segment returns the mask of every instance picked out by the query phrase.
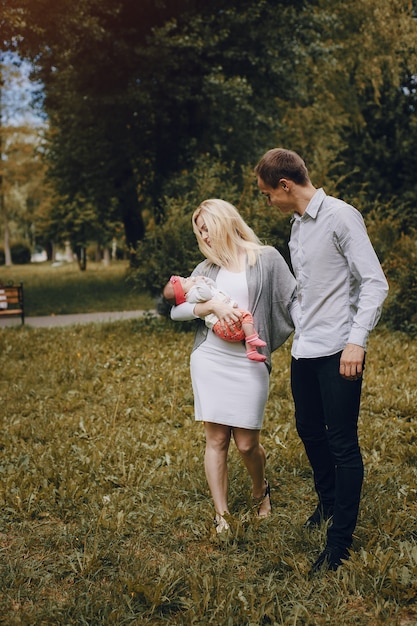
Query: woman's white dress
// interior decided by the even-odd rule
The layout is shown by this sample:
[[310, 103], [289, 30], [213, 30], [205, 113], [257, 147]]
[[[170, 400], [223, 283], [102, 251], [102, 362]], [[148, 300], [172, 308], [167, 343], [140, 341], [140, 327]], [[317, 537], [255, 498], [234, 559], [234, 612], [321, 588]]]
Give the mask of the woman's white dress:
[[[230, 426], [251, 429], [261, 429], [265, 407], [268, 396], [269, 374], [265, 363], [252, 361], [247, 358], [243, 342], [231, 343], [217, 337], [213, 331], [209, 331], [207, 338], [191, 355], [190, 365], [195, 407], [195, 420], [200, 421], [212, 422]], [[248, 292], [246, 272], [236, 273], [220, 269], [216, 279], [217, 288], [228, 294], [238, 303], [240, 308], [248, 309]]]

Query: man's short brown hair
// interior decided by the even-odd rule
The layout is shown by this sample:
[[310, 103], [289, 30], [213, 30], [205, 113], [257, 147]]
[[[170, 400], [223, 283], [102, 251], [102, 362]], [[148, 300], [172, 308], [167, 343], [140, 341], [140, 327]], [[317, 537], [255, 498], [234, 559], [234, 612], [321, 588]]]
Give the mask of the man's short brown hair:
[[280, 148], [277, 148], [267, 151], [255, 167], [255, 174], [267, 185], [273, 189], [277, 188], [281, 179], [285, 178], [293, 181], [297, 184], [303, 186], [310, 182], [308, 171], [304, 161], [296, 152]]

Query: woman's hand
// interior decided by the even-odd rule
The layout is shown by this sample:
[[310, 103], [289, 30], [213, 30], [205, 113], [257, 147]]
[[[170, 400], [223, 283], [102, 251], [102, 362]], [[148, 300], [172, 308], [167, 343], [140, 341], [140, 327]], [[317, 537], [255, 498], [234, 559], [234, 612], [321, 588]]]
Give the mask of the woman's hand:
[[238, 322], [240, 321], [241, 315], [240, 311], [232, 306], [214, 299], [212, 299], [205, 302], [196, 304], [194, 312], [197, 316], [203, 318], [209, 314], [213, 314], [218, 317], [222, 326], [227, 326], [231, 328]]

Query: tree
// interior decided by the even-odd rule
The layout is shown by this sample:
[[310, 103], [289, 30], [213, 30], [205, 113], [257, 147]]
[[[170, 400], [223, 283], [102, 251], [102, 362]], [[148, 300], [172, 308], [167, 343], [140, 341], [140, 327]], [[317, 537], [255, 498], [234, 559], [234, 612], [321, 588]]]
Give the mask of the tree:
[[[321, 0], [306, 6], [305, 17], [312, 16], [310, 26], [304, 20], [304, 30], [311, 33], [309, 45], [305, 46], [301, 69], [296, 70], [295, 80], [302, 85], [289, 100], [279, 102], [284, 132], [274, 136], [271, 143], [275, 145], [285, 143], [304, 155], [316, 183], [320, 185], [331, 181], [337, 185], [340, 177], [346, 175], [346, 170], [334, 170], [340, 159], [340, 154], [350, 149], [346, 130], [350, 129], [354, 134], [366, 125], [363, 107], [365, 99], [378, 105], [384, 86], [396, 91], [400, 85], [405, 64], [416, 73], [417, 67], [415, 43], [417, 32], [417, 23], [413, 16], [411, 4], [400, 0], [354, 0], [345, 3], [332, 0]], [[368, 178], [366, 164], [362, 173], [363, 180]]]
[[[1, 228], [3, 233], [5, 261], [6, 265], [11, 265], [13, 261], [11, 251], [11, 236], [24, 238], [27, 234], [25, 226], [27, 204], [29, 200], [29, 191], [35, 180], [39, 181], [40, 171], [44, 166], [34, 156], [35, 147], [39, 143], [38, 136], [38, 129], [32, 125], [32, 121], [29, 115], [29, 97], [28, 88], [23, 85], [25, 78], [20, 61], [14, 55], [2, 53], [0, 57], [0, 153], [1, 157], [0, 182], [0, 202]], [[12, 232], [11, 225], [15, 226]]]
[[1, 166], [0, 173], [0, 215], [2, 220], [4, 240], [5, 264], [10, 266], [12, 263], [10, 248], [10, 242], [8, 218], [6, 210], [4, 187], [5, 183], [4, 184], [3, 150], [4, 138], [3, 115], [3, 98], [4, 90], [3, 65], [0, 65], [0, 162]]
[[335, 167], [346, 144], [346, 128], [360, 128], [366, 122], [361, 108], [365, 91], [377, 103], [384, 83], [398, 87], [405, 56], [411, 68], [416, 68], [414, 46], [416, 27], [409, 5], [401, 0], [355, 0], [346, 4], [332, 0], [241, 0], [238, 11], [233, 0], [159, 0], [86, 0], [76, 3], [65, 0], [20, 0], [17, 7], [5, 11], [5, 33], [15, 33], [8, 41], [36, 63], [36, 71], [45, 86], [45, 106], [51, 126], [49, 145], [50, 176], [65, 210], [83, 212], [87, 206], [99, 222], [108, 215], [123, 218], [127, 239], [133, 248], [144, 233], [143, 214], [146, 209], [158, 221], [162, 216], [161, 190], [166, 180], [192, 167], [194, 160], [207, 154], [229, 164], [230, 175], [241, 184], [241, 167], [253, 162], [271, 145], [289, 145], [307, 156], [309, 168], [319, 184], [335, 178]]
[[[378, 103], [369, 97], [369, 93], [365, 90], [361, 107], [364, 123], [357, 128], [345, 128], [345, 149], [340, 152], [339, 173], [342, 166], [349, 175], [344, 178], [340, 185], [341, 192], [352, 198], [361, 198], [361, 204], [372, 207], [376, 201], [383, 206], [386, 214], [394, 213], [401, 224], [401, 229], [405, 232], [417, 227], [415, 207], [417, 192], [416, 172], [417, 168], [417, 156], [415, 148], [417, 141], [417, 76], [407, 72], [403, 77], [401, 84], [397, 89], [387, 82], [382, 86]], [[366, 171], [366, 179], [362, 178]]]

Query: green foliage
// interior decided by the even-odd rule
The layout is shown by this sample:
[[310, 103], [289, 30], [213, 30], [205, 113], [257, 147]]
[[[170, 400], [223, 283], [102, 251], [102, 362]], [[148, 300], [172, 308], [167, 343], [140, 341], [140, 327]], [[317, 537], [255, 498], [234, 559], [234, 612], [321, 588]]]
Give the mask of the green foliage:
[[414, 70], [404, 69], [401, 73], [401, 84], [394, 87], [391, 81], [385, 79], [377, 100], [373, 99], [370, 87], [359, 95], [361, 113], [364, 121], [358, 126], [347, 126], [345, 130], [345, 147], [339, 153], [340, 164], [335, 168], [335, 173], [345, 174], [339, 185], [340, 193], [352, 195], [363, 190], [370, 199], [377, 198], [379, 202], [385, 204], [392, 203], [392, 209], [405, 230], [416, 225], [415, 204], [415, 176], [416, 164], [414, 148], [417, 140], [417, 82]]
[[[42, 186], [45, 166], [40, 160], [38, 150], [41, 142], [39, 137], [40, 131], [29, 124], [19, 124], [13, 123], [22, 114], [17, 104], [14, 113], [14, 120], [11, 109], [4, 115], [3, 105], [5, 87], [13, 93], [17, 90], [5, 80], [5, 85], [1, 82], [4, 76], [3, 58], [0, 54], [0, 111], [3, 115], [0, 121], [0, 149], [2, 157], [0, 171], [0, 237], [5, 246], [9, 246], [9, 240], [21, 241], [33, 246], [36, 233], [34, 224], [36, 211], [42, 204], [45, 194], [42, 190]], [[24, 253], [15, 249], [15, 262], [23, 262], [16, 259], [16, 254], [19, 259], [24, 259]], [[12, 250], [6, 249], [6, 256]]]
[[[158, 296], [171, 274], [188, 275], [202, 259], [192, 228], [191, 218], [194, 211], [202, 201], [209, 198], [220, 197], [234, 204], [240, 211], [243, 217], [263, 242], [276, 246], [288, 261], [288, 249], [289, 219], [281, 217], [277, 210], [267, 206], [256, 187], [253, 172], [248, 168], [242, 170], [243, 190], [240, 194], [227, 165], [207, 156], [198, 160], [194, 169], [182, 172], [181, 176], [172, 177], [164, 188], [163, 216], [159, 224], [152, 220], [148, 226], [144, 240], [139, 244], [135, 266], [130, 275], [137, 288]], [[271, 220], [271, 210], [274, 214]]]
[[192, 228], [191, 218], [194, 211], [203, 200], [221, 195], [233, 202], [237, 196], [237, 191], [225, 166], [216, 160], [206, 157], [199, 160], [194, 170], [189, 171], [185, 170], [178, 176], [173, 177], [163, 189], [163, 216], [159, 224], [152, 220], [148, 226], [144, 240], [139, 244], [136, 256], [135, 268], [131, 273], [132, 280], [139, 290], [144, 290], [154, 295], [159, 295], [163, 287], [172, 274], [189, 275], [197, 263], [202, 260]]
[[405, 331], [413, 336], [417, 335], [417, 231], [409, 235], [402, 235], [393, 248], [392, 252], [384, 263], [384, 267], [390, 286], [390, 292], [385, 306], [383, 319], [390, 328]]
[[[193, 167], [195, 161], [208, 154], [226, 163], [233, 176], [240, 177], [242, 168], [254, 164], [264, 151], [274, 145], [286, 145], [302, 153], [318, 185], [360, 172], [361, 182], [372, 185], [372, 194], [410, 193], [415, 167], [415, 78], [417, 66], [415, 47], [416, 27], [411, 5], [400, 0], [357, 0], [342, 4], [330, 0], [308, 1], [244, 0], [237, 10], [233, 0], [162, 2], [127, 0], [86, 0], [79, 4], [58, 0], [45, 11], [44, 0], [21, 0], [18, 7], [8, 7], [0, 18], [7, 45], [35, 61], [35, 72], [45, 86], [45, 109], [49, 117], [50, 131], [45, 145], [51, 181], [66, 213], [92, 211], [94, 225], [123, 220], [127, 241], [133, 248], [144, 233], [143, 212], [152, 211], [157, 222], [166, 206], [162, 191], [168, 180]], [[397, 173], [397, 184], [388, 183], [389, 174]], [[53, 224], [60, 228], [59, 214]]]
[[[34, 73], [44, 83], [44, 104], [50, 127], [39, 154], [47, 156], [49, 177], [55, 192], [49, 204], [37, 189], [36, 217], [28, 211], [26, 228], [34, 222], [44, 244], [65, 237], [82, 246], [94, 239], [106, 244], [123, 222], [127, 247], [132, 255], [141, 239], [132, 276], [138, 288], [157, 294], [172, 272], [188, 274], [200, 258], [188, 221], [193, 210], [204, 198], [216, 195], [233, 202], [261, 239], [277, 247], [287, 259], [288, 222], [274, 213], [256, 196], [251, 170], [264, 150], [281, 144], [299, 151], [305, 158], [314, 184], [353, 202], [366, 216], [377, 206], [379, 218], [370, 217], [373, 239], [380, 257], [393, 274], [394, 294], [405, 297], [413, 286], [407, 267], [395, 257], [398, 237], [416, 228], [415, 207], [417, 62], [415, 6], [402, 0], [353, 0], [345, 4], [327, 0], [243, 0], [237, 12], [233, 0], [161, 2], [129, 0], [85, 0], [81, 3], [58, 0], [46, 8], [44, 0], [21, 0], [16, 7], [7, 6], [0, 16], [4, 45], [35, 61]], [[413, 309], [404, 305], [386, 309], [394, 328], [412, 328]], [[404, 270], [403, 287], [396, 271]]]
[[192, 337], [164, 320], [149, 320], [57, 329], [8, 328], [0, 332], [0, 393], [2, 400], [0, 439], [0, 510], [2, 559], [0, 570], [0, 615], [6, 624], [79, 625], [139, 624], [156, 626], [277, 624], [284, 626], [411, 624], [416, 622], [417, 557], [416, 466], [417, 343], [403, 335], [376, 331], [370, 338], [359, 429], [367, 474], [351, 559], [338, 571], [307, 579], [309, 567], [325, 543], [325, 528], [308, 533], [301, 526], [316, 504], [310, 467], [295, 429], [289, 379], [289, 343], [273, 355], [270, 395], [261, 437], [267, 453], [267, 474], [272, 486], [272, 517], [261, 522], [252, 515], [250, 480], [233, 444], [229, 455], [232, 536], [228, 542], [218, 541], [212, 522], [214, 512], [204, 472], [204, 435], [202, 425], [194, 423], [189, 364]]
[[389, 258], [397, 243], [401, 235], [401, 224], [398, 219], [393, 216], [388, 207], [379, 204], [375, 208], [375, 203], [367, 213], [367, 206], [363, 208], [365, 222], [369, 236], [380, 262], [382, 263]]
[[[23, 241], [15, 241], [10, 245], [10, 249], [12, 258], [12, 262], [19, 265], [26, 264], [30, 263], [31, 257], [31, 251], [30, 247], [27, 242]], [[4, 264], [5, 260], [4, 248], [0, 246], [0, 265]]]
[[253, 166], [243, 168], [242, 176], [243, 182], [243, 189], [236, 206], [245, 220], [251, 227], [262, 242], [262, 243], [276, 247], [286, 260], [290, 263], [288, 244], [290, 234], [291, 218], [287, 215], [282, 215], [279, 210], [275, 207], [268, 206], [266, 202], [265, 197], [261, 195], [253, 172]]
[[135, 263], [136, 269], [132, 271], [130, 275], [137, 289], [148, 291], [154, 295], [159, 295], [164, 285], [169, 279], [172, 274], [189, 275], [201, 256], [196, 248], [195, 238], [191, 228], [190, 206], [171, 199], [166, 217], [161, 225], [156, 225], [146, 234], [145, 238], [138, 246]]

